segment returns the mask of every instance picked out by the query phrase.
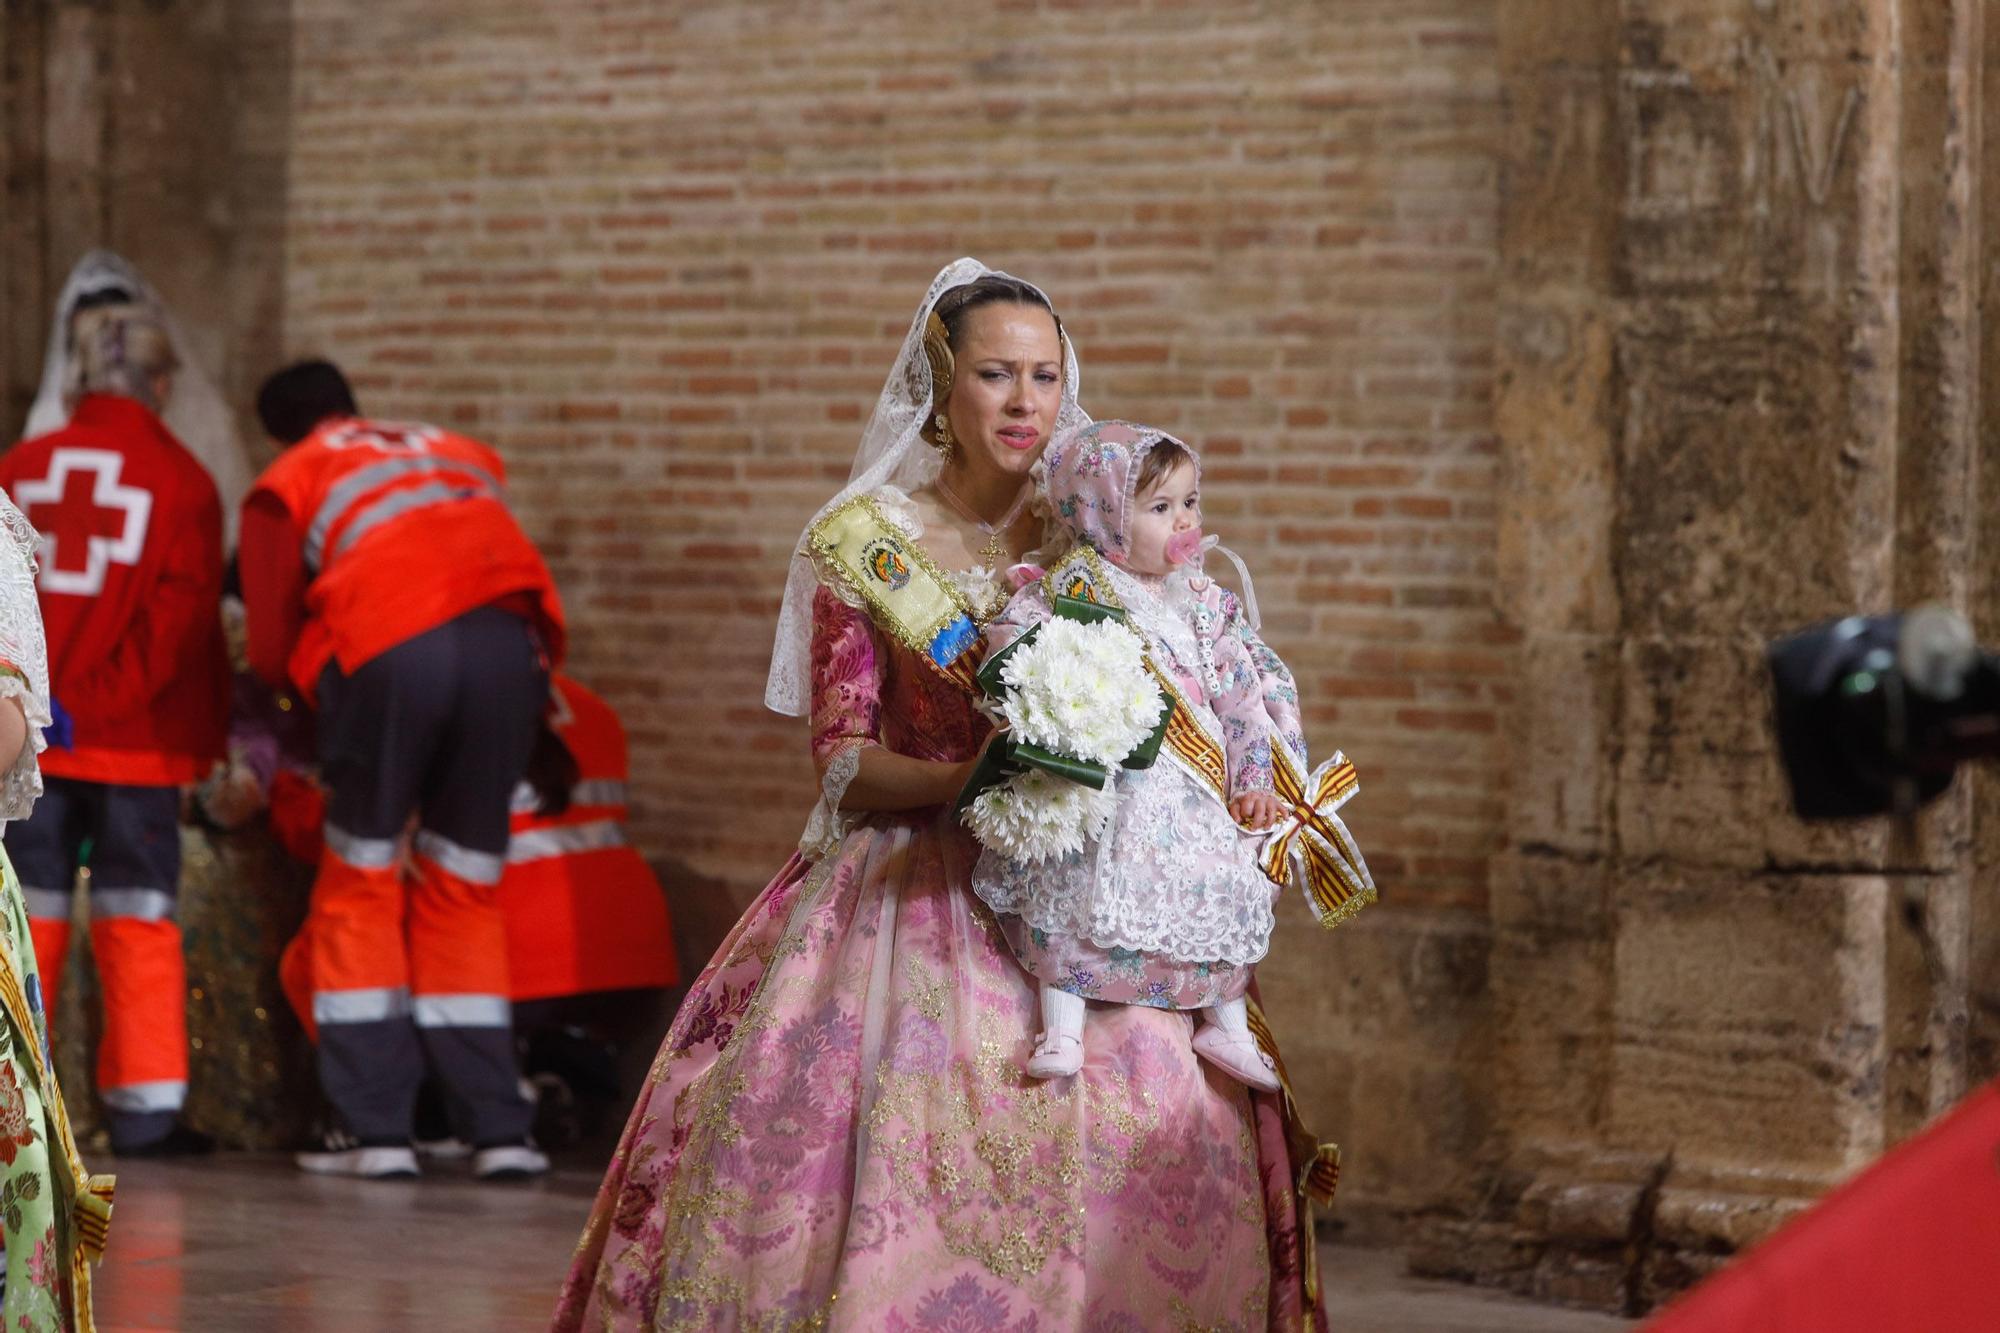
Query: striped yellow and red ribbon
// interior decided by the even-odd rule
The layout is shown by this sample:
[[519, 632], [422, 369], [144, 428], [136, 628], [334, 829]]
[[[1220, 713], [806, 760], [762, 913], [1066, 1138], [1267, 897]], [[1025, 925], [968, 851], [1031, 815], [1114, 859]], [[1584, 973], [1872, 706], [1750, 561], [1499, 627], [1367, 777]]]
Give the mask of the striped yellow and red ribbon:
[[1336, 812], [1359, 790], [1354, 765], [1339, 752], [1303, 779], [1289, 755], [1280, 750], [1274, 751], [1274, 789], [1289, 812], [1266, 841], [1260, 864], [1268, 877], [1281, 886], [1299, 885], [1323, 926], [1329, 929], [1348, 919], [1378, 897], [1369, 869]]

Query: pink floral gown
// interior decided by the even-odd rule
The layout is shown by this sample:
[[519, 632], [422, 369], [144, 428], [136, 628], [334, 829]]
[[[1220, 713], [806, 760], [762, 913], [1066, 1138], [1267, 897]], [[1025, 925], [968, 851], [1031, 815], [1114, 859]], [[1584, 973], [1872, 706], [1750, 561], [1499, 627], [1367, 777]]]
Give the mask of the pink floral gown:
[[[795, 857], [756, 900], [691, 989], [638, 1100], [587, 1225], [557, 1310], [555, 1329], [802, 1329], [1145, 1333], [1178, 1328], [1252, 1330], [1325, 1326], [1303, 1307], [1296, 1208], [1279, 1104], [1205, 1070], [1190, 1051], [1187, 1015], [1126, 1005], [1098, 1014], [1080, 1076], [1043, 1083], [1025, 1076], [1037, 996], [988, 910], [968, 888], [977, 846], [939, 810], [865, 816], [817, 863]], [[970, 758], [987, 728], [962, 691], [822, 587], [814, 603], [812, 744], [822, 761], [859, 743], [944, 762]]]

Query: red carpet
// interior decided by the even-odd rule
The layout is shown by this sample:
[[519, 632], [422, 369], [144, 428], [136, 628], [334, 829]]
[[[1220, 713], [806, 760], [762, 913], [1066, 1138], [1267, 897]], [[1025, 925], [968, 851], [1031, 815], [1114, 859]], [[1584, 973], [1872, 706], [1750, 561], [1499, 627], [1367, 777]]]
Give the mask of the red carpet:
[[1646, 1328], [1647, 1333], [1991, 1333], [2000, 1329], [2000, 1081], [1972, 1094], [1938, 1123], [1892, 1152], [1737, 1263], [1674, 1304]]

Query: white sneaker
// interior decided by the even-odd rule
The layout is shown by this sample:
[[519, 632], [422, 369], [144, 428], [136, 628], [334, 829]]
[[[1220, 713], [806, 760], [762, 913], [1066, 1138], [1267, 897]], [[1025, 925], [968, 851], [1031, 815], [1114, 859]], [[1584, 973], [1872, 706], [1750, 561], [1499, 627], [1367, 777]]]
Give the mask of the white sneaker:
[[1072, 1034], [1046, 1032], [1039, 1034], [1037, 1046], [1025, 1069], [1030, 1076], [1041, 1079], [1074, 1075], [1080, 1071], [1083, 1061], [1083, 1044], [1080, 1037]]
[[477, 1149], [473, 1154], [473, 1176], [485, 1180], [506, 1180], [525, 1179], [546, 1173], [550, 1165], [549, 1158], [530, 1144], [524, 1143]]
[[310, 1174], [365, 1179], [410, 1179], [418, 1177], [420, 1172], [416, 1154], [407, 1146], [385, 1145], [366, 1146], [341, 1131], [330, 1131], [324, 1136], [322, 1149], [296, 1153], [294, 1159], [298, 1169]]

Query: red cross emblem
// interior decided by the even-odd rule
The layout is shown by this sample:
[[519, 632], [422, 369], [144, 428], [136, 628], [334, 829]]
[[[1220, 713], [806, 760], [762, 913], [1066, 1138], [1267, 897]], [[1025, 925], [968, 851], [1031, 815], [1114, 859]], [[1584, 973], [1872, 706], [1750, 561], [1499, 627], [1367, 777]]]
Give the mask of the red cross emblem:
[[94, 595], [102, 591], [110, 564], [136, 565], [144, 546], [154, 497], [143, 488], [119, 484], [124, 457], [115, 451], [83, 448], [57, 448], [51, 456], [48, 474], [43, 479], [22, 481], [14, 489], [15, 500], [42, 536], [39, 585], [48, 592]]

